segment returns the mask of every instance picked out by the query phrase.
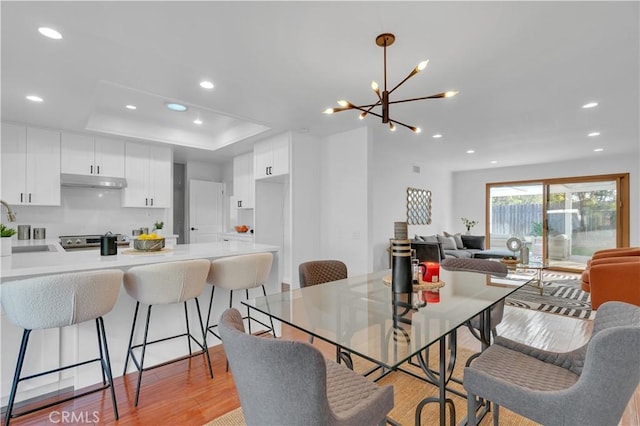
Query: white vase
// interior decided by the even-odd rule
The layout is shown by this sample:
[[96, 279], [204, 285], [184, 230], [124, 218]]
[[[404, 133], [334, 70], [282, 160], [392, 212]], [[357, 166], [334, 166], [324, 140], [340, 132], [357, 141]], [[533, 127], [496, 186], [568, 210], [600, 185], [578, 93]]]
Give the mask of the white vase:
[[12, 238], [8, 237], [2, 237], [4, 238], [0, 238], [0, 256], [10, 256], [12, 253]]
[[163, 229], [154, 229], [154, 231], [152, 232], [154, 232], [159, 236], [163, 236]]

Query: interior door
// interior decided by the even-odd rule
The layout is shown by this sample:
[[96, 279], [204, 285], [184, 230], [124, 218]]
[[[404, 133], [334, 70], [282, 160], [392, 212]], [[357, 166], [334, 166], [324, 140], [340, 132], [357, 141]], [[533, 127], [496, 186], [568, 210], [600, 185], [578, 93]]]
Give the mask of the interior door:
[[223, 232], [223, 192], [224, 186], [222, 183], [190, 179], [189, 184], [189, 243], [210, 242], [214, 242], [218, 241], [218, 234]]

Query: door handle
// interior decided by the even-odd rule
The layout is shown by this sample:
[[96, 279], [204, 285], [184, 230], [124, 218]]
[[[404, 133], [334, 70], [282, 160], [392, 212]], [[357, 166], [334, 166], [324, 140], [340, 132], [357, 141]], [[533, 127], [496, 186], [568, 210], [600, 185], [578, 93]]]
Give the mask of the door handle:
[[153, 206], [154, 202], [152, 197], [151, 200], [151, 206]]
[[196, 231], [200, 229], [193, 227], [189, 228], [192, 230], [190, 231]]
[[93, 174], [93, 165], [90, 165], [90, 174]]
[[100, 174], [100, 167], [98, 164], [97, 169], [97, 174]]
[[33, 194], [29, 193], [28, 202], [31, 203], [32, 201], [31, 197], [32, 199], [32, 195]]
[[23, 197], [24, 193], [21, 193], [20, 196], [20, 201], [21, 203], [24, 202]]
[[238, 206], [236, 206], [241, 208], [242, 206], [242, 202], [240, 199], [238, 202]]
[[145, 198], [145, 206], [149, 205], [148, 204], [148, 198]]

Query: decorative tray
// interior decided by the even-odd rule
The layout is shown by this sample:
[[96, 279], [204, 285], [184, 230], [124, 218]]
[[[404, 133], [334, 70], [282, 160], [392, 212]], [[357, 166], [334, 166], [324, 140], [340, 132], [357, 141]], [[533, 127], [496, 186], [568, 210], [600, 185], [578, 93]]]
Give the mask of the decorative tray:
[[[425, 282], [421, 280], [418, 284], [413, 284], [413, 291], [430, 290], [441, 288], [446, 284], [442, 281], [432, 282]], [[381, 279], [386, 286], [390, 287], [392, 279], [391, 280], [391, 275], [386, 275]]]
[[515, 265], [519, 263], [521, 261], [517, 259], [501, 259], [500, 261], [505, 264], [508, 265]]
[[125, 249], [120, 252], [121, 254], [132, 255], [154, 255], [165, 254], [174, 251], [170, 248], [163, 248], [159, 250], [150, 251], [133, 249]]

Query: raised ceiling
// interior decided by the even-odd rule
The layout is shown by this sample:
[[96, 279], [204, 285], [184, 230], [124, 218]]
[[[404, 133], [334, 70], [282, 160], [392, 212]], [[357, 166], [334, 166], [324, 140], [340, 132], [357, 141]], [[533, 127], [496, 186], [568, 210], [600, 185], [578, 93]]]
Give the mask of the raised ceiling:
[[[455, 170], [508, 166], [614, 154], [639, 155], [639, 2], [241, 2], [54, 2], [1, 2], [2, 120], [54, 128], [96, 132], [178, 145], [177, 157], [223, 161], [249, 148], [253, 141], [267, 134], [289, 129], [321, 137], [367, 124], [386, 141], [414, 149], [416, 155], [435, 156]], [[388, 74], [390, 87], [400, 80], [419, 62], [429, 58], [428, 68], [404, 84], [395, 94], [398, 98], [428, 95], [446, 90], [460, 90], [456, 98], [424, 101], [392, 106], [395, 119], [422, 127], [419, 136], [401, 128], [392, 133], [372, 116], [361, 122], [353, 110], [330, 116], [321, 113], [341, 98], [360, 104], [374, 101], [370, 81], [382, 79], [382, 50], [374, 43], [378, 33], [393, 32], [397, 40], [388, 50]], [[61, 31], [63, 40], [46, 39], [36, 30], [44, 25]], [[175, 114], [163, 106], [168, 100], [187, 104], [189, 111]], [[25, 100], [27, 94], [37, 94], [45, 100], [38, 105]], [[201, 80], [212, 80], [215, 89], [205, 90], [198, 85]], [[587, 101], [598, 101], [600, 106], [587, 110], [580, 108]], [[125, 103], [139, 107], [133, 111], [125, 108]], [[587, 133], [599, 131], [601, 136], [589, 137]]]

